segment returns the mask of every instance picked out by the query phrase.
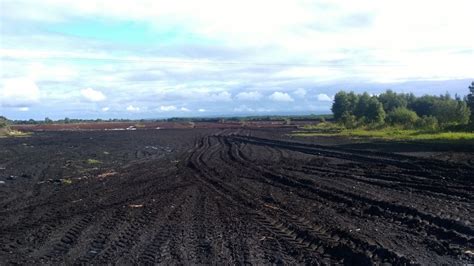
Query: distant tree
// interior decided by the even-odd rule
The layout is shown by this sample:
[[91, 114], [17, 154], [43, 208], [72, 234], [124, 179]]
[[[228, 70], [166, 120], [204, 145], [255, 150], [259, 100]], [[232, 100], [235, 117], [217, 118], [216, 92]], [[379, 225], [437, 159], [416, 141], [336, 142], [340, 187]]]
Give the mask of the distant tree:
[[391, 90], [387, 90], [386, 92], [379, 95], [378, 99], [383, 105], [385, 112], [390, 112], [397, 108], [402, 107], [407, 107], [407, 101], [406, 97], [402, 94], [398, 94], [394, 92]]
[[342, 117], [342, 115], [346, 112], [350, 114], [354, 114], [354, 111], [356, 107], [358, 100], [358, 96], [353, 92], [347, 93], [343, 91], [341, 91], [335, 94], [334, 102], [331, 109], [334, 115], [335, 120], [339, 122]]
[[[470, 107], [474, 110], [474, 81], [469, 88], [471, 93], [463, 100], [457, 95], [453, 98], [448, 92], [442, 95], [434, 96], [426, 95], [421, 97], [417, 97], [412, 94], [398, 94], [390, 90], [377, 96], [370, 96], [367, 92], [359, 95], [352, 92], [348, 93], [341, 91], [336, 94], [332, 108], [335, 120], [348, 127], [353, 127], [356, 125], [362, 125], [379, 126], [386, 122], [393, 125], [401, 125], [405, 127], [421, 127], [431, 129], [440, 127], [461, 126], [474, 121]], [[419, 122], [421, 116], [422, 121]]]
[[434, 106], [437, 101], [438, 100], [436, 96], [432, 96], [426, 95], [415, 99], [408, 105], [408, 109], [410, 109], [416, 112], [418, 116], [422, 117], [423, 116], [428, 116], [433, 115], [433, 111]]
[[368, 103], [367, 108], [365, 115], [366, 122], [371, 123], [379, 124], [383, 124], [385, 119], [386, 114], [383, 108], [383, 106], [381, 102], [376, 98], [378, 97], [371, 97]]
[[53, 123], [53, 119], [52, 121], [49, 117], [47, 117], [44, 119], [44, 123], [47, 124], [52, 124]]
[[357, 105], [359, 99], [359, 95], [354, 93], [352, 90], [348, 95], [349, 105], [349, 109], [348, 111], [352, 114], [354, 114], [355, 109]]
[[474, 124], [474, 80], [469, 87], [470, 92], [467, 96], [467, 102], [469, 109], [470, 107], [471, 115], [470, 120], [471, 124]]
[[344, 112], [347, 112], [349, 104], [347, 93], [343, 91], [339, 91], [341, 92], [336, 93], [334, 97], [334, 101], [331, 109], [334, 115], [334, 117], [336, 121], [340, 121]]
[[453, 99], [442, 97], [445, 100], [440, 100], [435, 102], [433, 106], [433, 116], [437, 117], [439, 124], [442, 126], [459, 125], [463, 125], [468, 124], [471, 113], [468, 107], [466, 102], [462, 101], [457, 101]]
[[3, 116], [0, 116], [0, 129], [5, 128], [7, 127], [9, 123], [8, 124], [8, 119]]
[[366, 114], [371, 97], [367, 92], [365, 92], [361, 95], [360, 95], [355, 108], [354, 113], [355, 116], [360, 119], [364, 117]]
[[415, 122], [415, 127], [420, 129], [429, 130], [436, 130], [439, 128], [439, 124], [437, 118], [432, 116], [423, 116], [422, 118], [418, 119], [416, 123]]
[[339, 123], [343, 125], [344, 127], [350, 129], [358, 127], [356, 126], [358, 125], [356, 116], [348, 112], [344, 112], [341, 117], [339, 121]]
[[395, 125], [400, 125], [406, 127], [414, 127], [416, 123], [419, 119], [418, 115], [415, 112], [404, 107], [398, 107], [393, 110], [387, 114], [386, 120], [388, 124]]

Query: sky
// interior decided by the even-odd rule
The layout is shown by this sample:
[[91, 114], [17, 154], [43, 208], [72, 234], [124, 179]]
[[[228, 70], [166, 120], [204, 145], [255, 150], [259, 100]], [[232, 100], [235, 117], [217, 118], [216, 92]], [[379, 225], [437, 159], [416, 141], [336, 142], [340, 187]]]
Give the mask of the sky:
[[77, 118], [158, 118], [175, 117], [329, 113], [334, 94], [341, 89], [376, 94], [388, 89], [400, 92], [412, 92], [417, 95], [450, 93], [465, 95], [474, 76], [474, 37], [472, 33], [474, 0], [435, 1], [381, 0], [331, 0], [319, 1], [297, 0], [211, 0], [189, 1], [141, 0], [127, 1], [105, 0], [0, 0], [0, 114], [12, 119]]

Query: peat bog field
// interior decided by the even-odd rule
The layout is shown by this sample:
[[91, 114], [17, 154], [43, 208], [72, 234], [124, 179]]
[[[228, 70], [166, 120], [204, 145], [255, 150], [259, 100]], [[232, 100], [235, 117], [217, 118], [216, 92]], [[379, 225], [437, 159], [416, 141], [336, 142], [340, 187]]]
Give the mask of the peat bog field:
[[134, 264], [351, 264], [364, 265], [388, 263], [397, 265], [414, 264], [432, 265], [437, 264], [459, 265], [474, 263], [474, 166], [472, 158], [465, 156], [474, 152], [474, 148], [463, 147], [462, 156], [455, 150], [444, 149], [442, 158], [433, 156], [438, 144], [356, 143], [348, 139], [290, 137], [291, 129], [279, 128], [217, 128], [186, 129], [141, 129], [133, 131], [53, 131], [35, 132], [29, 138], [0, 138], [0, 264], [101, 264], [105, 263]]

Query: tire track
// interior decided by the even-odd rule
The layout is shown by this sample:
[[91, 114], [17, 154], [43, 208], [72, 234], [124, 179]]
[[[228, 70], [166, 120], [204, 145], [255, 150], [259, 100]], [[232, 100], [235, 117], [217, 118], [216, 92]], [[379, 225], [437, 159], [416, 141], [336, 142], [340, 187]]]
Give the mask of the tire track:
[[[191, 167], [197, 170], [205, 178], [204, 182], [211, 186], [224, 195], [233, 195], [233, 200], [253, 209], [260, 209], [259, 214], [263, 216], [266, 219], [279, 220], [274, 216], [281, 217], [282, 213], [278, 213], [278, 216], [274, 214], [270, 216], [265, 210], [258, 206], [255, 205], [254, 201], [258, 202], [259, 200], [253, 196], [249, 195], [245, 195], [243, 191], [231, 188], [228, 184], [224, 184], [218, 181], [205, 169], [205, 165], [199, 161], [207, 147], [203, 146], [194, 159], [192, 155], [189, 163]], [[335, 261], [354, 259], [361, 262], [371, 260], [364, 253], [354, 253], [353, 249], [345, 247], [344, 250], [348, 255], [344, 255], [345, 253], [339, 251], [330, 245], [330, 243], [324, 241], [326, 254], [336, 257]], [[301, 230], [300, 227], [294, 225], [295, 221], [293, 221], [286, 216], [284, 222], [280, 223], [285, 225], [290, 238], [292, 237], [297, 238], [299, 234], [303, 234], [304, 238], [300, 240], [305, 246], [309, 246], [316, 241], [316, 239], [320, 240], [320, 238], [316, 237], [308, 231], [296, 231]], [[396, 262], [400, 262], [403, 261], [408, 262], [410, 261], [387, 250], [383, 250], [387, 257], [384, 259]], [[264, 203], [259, 202], [260, 207], [264, 205]], [[306, 249], [307, 252], [312, 253], [312, 250]], [[291, 245], [297, 245], [294, 241]]]
[[[347, 206], [340, 209], [350, 209], [356, 203], [363, 203], [369, 211], [366, 213], [383, 218], [399, 221], [408, 228], [415, 226], [429, 234], [438, 237], [440, 240], [445, 239], [458, 244], [471, 246], [473, 242], [473, 238], [469, 237], [472, 229], [462, 225], [453, 220], [449, 220], [421, 212], [413, 208], [381, 201], [371, 199], [345, 191], [338, 189], [333, 186], [326, 189], [320, 186], [316, 188], [313, 183], [309, 184], [302, 182], [293, 176], [292, 178], [286, 176], [280, 173], [276, 173], [272, 170], [260, 166], [256, 166], [254, 162], [242, 158], [239, 149], [230, 154], [230, 160], [237, 161], [242, 161], [241, 167], [250, 167], [261, 174], [264, 177], [283, 185], [300, 189], [303, 188], [316, 195], [322, 197], [322, 201], [331, 201], [338, 204], [344, 204]], [[453, 256], [458, 256], [462, 253], [462, 249], [455, 245], [448, 245], [446, 242], [446, 247], [442, 247], [443, 253]], [[228, 143], [226, 144], [232, 148], [232, 144]]]

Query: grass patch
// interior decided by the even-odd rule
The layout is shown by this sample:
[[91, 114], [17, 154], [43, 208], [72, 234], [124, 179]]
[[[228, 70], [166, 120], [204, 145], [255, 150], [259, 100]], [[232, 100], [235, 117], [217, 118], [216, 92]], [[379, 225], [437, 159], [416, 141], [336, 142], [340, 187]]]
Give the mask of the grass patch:
[[303, 127], [304, 130], [296, 131], [291, 135], [304, 137], [321, 136], [337, 136], [357, 138], [382, 139], [383, 140], [409, 140], [432, 141], [449, 141], [470, 142], [474, 143], [474, 132], [461, 132], [439, 131], [427, 131], [411, 129], [404, 129], [393, 127], [387, 127], [379, 129], [369, 129], [365, 128], [347, 129], [335, 124], [325, 122], [327, 123], [321, 123], [317, 125]]
[[61, 179], [61, 183], [66, 185], [70, 185], [74, 182], [70, 179]]
[[27, 137], [31, 136], [31, 133], [27, 133], [15, 130], [0, 129], [0, 138], [15, 137]]
[[102, 162], [98, 160], [94, 159], [88, 159], [87, 158], [86, 163], [92, 165], [102, 164]]
[[136, 128], [145, 128], [146, 126], [147, 125], [140, 123], [138, 123], [133, 126]]

